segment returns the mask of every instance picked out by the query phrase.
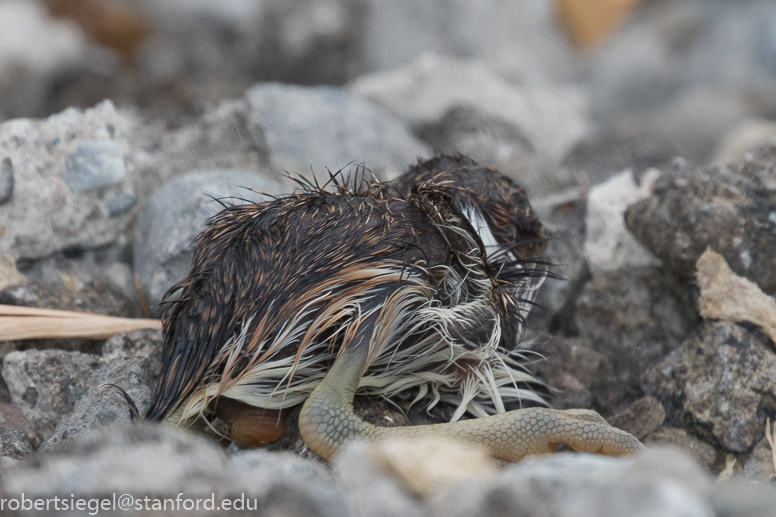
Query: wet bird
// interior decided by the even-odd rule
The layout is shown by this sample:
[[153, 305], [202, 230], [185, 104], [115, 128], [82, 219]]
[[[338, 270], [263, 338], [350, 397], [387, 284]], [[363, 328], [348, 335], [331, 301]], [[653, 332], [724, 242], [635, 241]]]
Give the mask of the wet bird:
[[[547, 243], [544, 229], [532, 211], [524, 192], [507, 177], [462, 157], [439, 156], [417, 164], [392, 184], [334, 174], [325, 186], [302, 182], [302, 190], [261, 203], [229, 206], [211, 220], [198, 239], [189, 276], [169, 290], [163, 318], [164, 338], [161, 378], [147, 417], [181, 425], [204, 422], [241, 444], [250, 446], [275, 440], [285, 434], [285, 415], [291, 407], [303, 405], [298, 419], [301, 436], [314, 452], [331, 459], [343, 443], [356, 438], [375, 440], [398, 436], [442, 435], [484, 444], [494, 456], [513, 462], [528, 454], [550, 452], [557, 443], [569, 443], [574, 449], [628, 455], [642, 446], [632, 436], [609, 426], [596, 412], [580, 410], [558, 411], [542, 407], [505, 411], [526, 401], [545, 404], [532, 387], [541, 384], [523, 366], [522, 356], [515, 351], [526, 313], [545, 274], [539, 258]], [[361, 420], [352, 410], [353, 397], [364, 393], [392, 397], [409, 393], [428, 408], [442, 401], [456, 406], [451, 423], [395, 428], [376, 427]], [[465, 413], [477, 418], [459, 421]]]

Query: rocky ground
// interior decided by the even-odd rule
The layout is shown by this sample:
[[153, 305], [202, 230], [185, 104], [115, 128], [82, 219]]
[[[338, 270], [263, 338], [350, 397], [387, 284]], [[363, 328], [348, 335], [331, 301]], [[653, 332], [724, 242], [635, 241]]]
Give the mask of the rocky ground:
[[[157, 330], [132, 331], [106, 340], [0, 341], [0, 499], [64, 496], [111, 499], [114, 493], [140, 497], [246, 499], [236, 510], [201, 508], [195, 515], [228, 515], [258, 505], [261, 515], [763, 517], [776, 515], [773, 421], [776, 417], [776, 344], [763, 324], [700, 317], [696, 263], [709, 247], [771, 298], [776, 291], [776, 11], [770, 1], [656, 0], [644, 2], [619, 34], [594, 53], [570, 48], [545, 1], [418, 3], [410, 0], [126, 1], [152, 27], [127, 56], [97, 44], [72, 22], [48, 18], [43, 1], [0, 1], [0, 192], [0, 303], [131, 317], [157, 314], [162, 293], [188, 272], [192, 241], [220, 205], [213, 199], [236, 196], [253, 201], [294, 189], [283, 171], [310, 175], [362, 164], [387, 181], [435, 151], [467, 154], [519, 181], [552, 237], [547, 256], [562, 279], [549, 279], [530, 318], [525, 347], [542, 355], [532, 366], [552, 387], [555, 408], [590, 408], [645, 442], [648, 451], [634, 459], [614, 459], [564, 452], [508, 466], [494, 464], [479, 451], [451, 443], [351, 445], [330, 465], [315, 457], [292, 430], [280, 442], [261, 450], [245, 450], [177, 429], [130, 423], [130, 411], [107, 381], [124, 389], [144, 412], [158, 379], [161, 339]], [[402, 410], [378, 400], [362, 399], [355, 406], [366, 419], [384, 426], [426, 422], [442, 416]], [[130, 511], [106, 509], [108, 515], [191, 514], [185, 510], [153, 512], [133, 505]], [[0, 515], [56, 515], [54, 510], [8, 511], [0, 505]]]

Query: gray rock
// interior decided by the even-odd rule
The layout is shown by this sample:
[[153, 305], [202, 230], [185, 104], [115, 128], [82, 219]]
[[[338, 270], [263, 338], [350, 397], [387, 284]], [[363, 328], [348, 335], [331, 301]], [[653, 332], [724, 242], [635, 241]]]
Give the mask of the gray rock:
[[528, 458], [520, 463], [509, 467], [493, 479], [468, 481], [441, 489], [429, 499], [429, 505], [434, 515], [459, 517], [515, 515], [574, 517], [617, 517], [636, 514], [640, 517], [684, 516], [713, 517], [713, 513], [704, 500], [711, 485], [711, 479], [689, 456], [671, 449], [646, 450], [635, 459], [615, 459], [583, 454], [562, 453], [549, 456]]
[[327, 179], [325, 169], [335, 171], [348, 166], [363, 164], [376, 175], [384, 179], [391, 179], [403, 172], [420, 157], [431, 157], [430, 149], [413, 137], [401, 122], [380, 107], [333, 87], [321, 86], [315, 88], [269, 83], [255, 86], [246, 92], [246, 97], [262, 124], [275, 168], [279, 171], [307, 174], [312, 171]]
[[148, 424], [124, 427], [106, 428], [84, 438], [65, 450], [40, 454], [35, 462], [21, 464], [15, 469], [3, 472], [2, 477], [4, 489], [9, 492], [42, 496], [48, 494], [111, 495], [114, 491], [118, 494], [157, 495], [184, 493], [194, 495], [211, 494], [213, 486], [223, 488], [227, 479], [224, 470], [226, 457], [217, 445], [209, 439], [176, 429]]
[[10, 457], [16, 459], [22, 459], [30, 454], [40, 443], [31, 426], [20, 409], [10, 404], [0, 402], [0, 457]]
[[592, 345], [588, 340], [576, 338], [564, 338], [557, 336], [553, 336], [533, 349], [547, 359], [537, 364], [537, 371], [549, 386], [561, 391], [553, 394], [550, 402], [553, 407], [560, 409], [583, 408], [588, 409], [592, 407], [594, 400], [590, 390], [600, 379], [612, 374], [612, 365], [610, 360], [600, 353], [593, 350]]
[[647, 382], [653, 395], [662, 401], [671, 420], [701, 436], [713, 439], [732, 452], [748, 451], [762, 436], [765, 425], [765, 415], [776, 411], [776, 356], [765, 344], [761, 338], [736, 324], [724, 322], [706, 322], [680, 346], [647, 374]]
[[[205, 499], [210, 507], [201, 505], [199, 511], [186, 512], [197, 516], [235, 514], [225, 510], [223, 501], [229, 499], [237, 510], [260, 510], [262, 514], [301, 517], [347, 517], [350, 513], [339, 490], [327, 475], [314, 465], [304, 465], [304, 460], [257, 451], [248, 451], [228, 458], [220, 447], [211, 440], [182, 430], [158, 425], [141, 424], [125, 427], [108, 427], [74, 443], [66, 450], [39, 454], [33, 462], [23, 462], [5, 469], [0, 474], [4, 493], [15, 494], [24, 493], [28, 497], [50, 497], [55, 495], [72, 494], [83, 497], [112, 499], [114, 493], [136, 503], [146, 497], [174, 499], [180, 494], [187, 499]], [[144, 514], [133, 505], [134, 515]], [[51, 512], [40, 515], [56, 515]]]
[[713, 470], [718, 458], [718, 454], [715, 447], [690, 434], [683, 429], [672, 427], [664, 427], [648, 435], [643, 441], [648, 447], [652, 444], [659, 445], [669, 445], [682, 450], [686, 453], [692, 456], [709, 471]]
[[111, 217], [116, 217], [124, 214], [130, 211], [137, 203], [135, 196], [124, 192], [117, 192], [112, 199], [108, 201], [106, 206]]
[[21, 409], [36, 433], [46, 440], [52, 435], [56, 427], [73, 409], [76, 402], [86, 388], [88, 378], [92, 371], [103, 365], [103, 361], [99, 356], [77, 352], [69, 352], [58, 350], [29, 350], [21, 352], [13, 352], [6, 355], [3, 361], [2, 374], [10, 392], [13, 404]]
[[135, 224], [133, 258], [134, 268], [151, 304], [157, 304], [169, 287], [186, 276], [189, 270], [194, 251], [192, 245], [199, 234], [204, 228], [206, 220], [220, 211], [224, 207], [217, 200], [228, 203], [232, 202], [229, 198], [242, 198], [256, 202], [267, 198], [248, 189], [252, 189], [272, 195], [283, 192], [284, 188], [277, 183], [258, 174], [245, 171], [222, 170], [192, 172], [176, 179], [154, 193], [143, 207]]
[[[128, 164], [128, 170], [133, 180], [133, 190], [122, 190], [136, 196], [141, 206], [151, 194], [178, 176], [197, 170], [241, 170], [264, 174], [269, 172], [270, 158], [261, 121], [245, 99], [241, 97], [234, 100], [220, 101], [206, 107], [200, 116], [170, 130], [164, 121], [141, 122], [136, 120], [131, 136], [132, 162]], [[128, 118], [136, 116], [134, 112], [121, 112]]]
[[665, 411], [662, 405], [656, 398], [647, 396], [637, 400], [624, 411], [608, 418], [607, 421], [613, 426], [628, 432], [640, 440], [658, 430], [663, 424], [665, 420]]
[[68, 446], [74, 441], [81, 439], [99, 428], [113, 424], [118, 425], [127, 425], [133, 421], [130, 408], [125, 400], [121, 390], [131, 399], [140, 414], [135, 416], [141, 419], [150, 405], [153, 392], [151, 383], [152, 373], [149, 360], [142, 357], [116, 358], [90, 374], [84, 390], [79, 393], [72, 413], [65, 417], [57, 426], [52, 436], [41, 445], [41, 450], [50, 450]]
[[663, 260], [668, 267], [685, 276], [694, 275], [696, 259], [709, 247], [723, 256], [735, 272], [755, 282], [767, 293], [776, 292], [776, 271], [773, 260], [776, 250], [776, 213], [772, 208], [776, 195], [776, 170], [773, 165], [776, 154], [776, 147], [769, 147], [748, 160], [723, 167], [702, 169], [686, 167], [669, 174], [663, 174], [656, 182], [650, 197], [630, 207], [625, 214], [626, 224], [636, 238]]
[[660, 267], [634, 267], [617, 271], [599, 274], [586, 284], [577, 300], [574, 320], [580, 336], [590, 340], [595, 350], [607, 357], [613, 364], [613, 374], [603, 380], [592, 390], [599, 400], [599, 404], [614, 412], [623, 410], [632, 402], [642, 396], [643, 373], [663, 359], [667, 353], [679, 347], [698, 319], [690, 289]]
[[[126, 141], [115, 141], [124, 137], [120, 128], [131, 129], [131, 122], [124, 117], [107, 101], [85, 111], [72, 108], [43, 120], [27, 119], [12, 120], [0, 125], [0, 156], [12, 162], [15, 181], [13, 195], [9, 201], [0, 206], [0, 224], [7, 229], [0, 237], [0, 253], [19, 258], [33, 258], [42, 257], [67, 248], [78, 247], [98, 247], [114, 241], [130, 221], [130, 214], [111, 218], [104, 203], [118, 190], [133, 192], [129, 176], [124, 174], [123, 154], [127, 149]], [[98, 155], [106, 158], [105, 168], [100, 168]], [[90, 189], [101, 185], [100, 193]]]
[[423, 127], [442, 119], [449, 110], [457, 106], [467, 106], [493, 118], [500, 118], [519, 130], [539, 153], [556, 163], [560, 162], [587, 130], [587, 102], [581, 91], [569, 86], [544, 85], [539, 87], [512, 84], [502, 79], [480, 62], [473, 60], [461, 60], [425, 54], [410, 65], [394, 70], [362, 76], [348, 87], [356, 95], [379, 104], [398, 116], [413, 128]]
[[126, 174], [123, 150], [120, 145], [112, 141], [79, 141], [75, 150], [66, 158], [62, 179], [73, 191], [82, 191], [121, 183]]
[[108, 363], [121, 358], [139, 357], [148, 359], [149, 363], [148, 367], [149, 375], [148, 386], [153, 389], [156, 385], [161, 367], [162, 341], [162, 331], [149, 329], [141, 329], [119, 334], [107, 340], [102, 346], [102, 357]]
[[571, 169], [584, 171], [585, 176], [592, 185], [604, 182], [614, 175], [627, 169], [631, 169], [636, 177], [648, 170], [654, 168], [661, 170], [668, 169], [673, 159], [681, 154], [673, 143], [659, 134], [654, 134], [637, 128], [619, 127], [606, 127], [579, 142], [565, 158], [562, 165]]
[[712, 481], [710, 477], [694, 459], [680, 451], [668, 448], [646, 450], [634, 462], [621, 478], [607, 486], [600, 485], [581, 490], [562, 499], [558, 506], [558, 515], [565, 517], [615, 517], [628, 515], [642, 517], [716, 517], [714, 512], [706, 499], [712, 487]]
[[244, 98], [209, 106], [195, 119], [171, 129], [164, 120], [142, 120], [137, 112], [129, 109], [118, 110], [109, 100], [84, 111], [72, 108], [43, 120], [27, 119], [13, 120], [0, 125], [0, 160], [11, 159], [15, 181], [13, 195], [8, 202], [0, 206], [0, 225], [7, 228], [0, 236], [0, 254], [8, 254], [17, 259], [39, 260], [68, 250], [94, 250], [119, 243], [137, 214], [137, 208], [151, 193], [177, 176], [195, 169], [216, 168], [236, 168], [266, 172], [270, 161], [261, 125]]
[[[293, 479], [301, 483], [311, 483], [334, 484], [335, 480], [330, 470], [317, 461], [301, 458], [297, 455], [289, 452], [270, 452], [259, 449], [249, 449], [237, 452], [230, 456], [228, 463], [229, 469], [236, 473], [255, 474], [264, 477], [274, 476], [278, 478]], [[250, 483], [249, 479], [245, 480]]]
[[549, 237], [549, 244], [543, 256], [551, 265], [550, 270], [558, 278], [548, 277], [539, 292], [536, 304], [529, 316], [529, 327], [537, 329], [567, 330], [573, 327], [574, 300], [581, 290], [589, 274], [584, 254], [585, 230], [586, 196], [583, 190], [576, 188], [559, 193], [531, 200], [531, 204], [537, 216], [547, 230]]
[[714, 509], [716, 517], [767, 517], [772, 516], [776, 507], [776, 490], [771, 483], [748, 480], [739, 476], [734, 477], [717, 485], [710, 496], [710, 502]]
[[9, 201], [13, 193], [14, 183], [14, 173], [13, 164], [10, 158], [4, 158], [0, 167], [0, 205]]
[[776, 476], [776, 472], [774, 464], [773, 451], [767, 439], [763, 437], [753, 448], [749, 457], [744, 464], [744, 475], [749, 478], [757, 478], [771, 480]]
[[453, 105], [441, 118], [418, 126], [414, 131], [418, 136], [432, 146], [434, 150], [450, 155], [463, 154], [481, 163], [499, 166], [521, 155], [533, 153], [533, 145], [518, 127], [500, 117], [483, 112], [472, 105]]

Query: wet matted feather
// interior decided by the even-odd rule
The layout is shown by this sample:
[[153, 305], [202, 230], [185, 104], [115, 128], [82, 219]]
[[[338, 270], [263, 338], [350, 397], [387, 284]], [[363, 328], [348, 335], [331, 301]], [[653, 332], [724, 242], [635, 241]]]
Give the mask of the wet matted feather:
[[442, 400], [457, 405], [453, 420], [468, 412], [478, 417], [505, 410], [506, 403], [542, 400], [531, 388], [539, 383], [522, 366], [522, 357], [513, 352], [525, 314], [545, 273], [534, 265], [545, 244], [543, 229], [531, 211], [523, 191], [493, 169], [484, 169], [464, 159], [439, 158], [413, 168], [394, 185], [337, 174], [324, 186], [303, 182], [298, 192], [263, 203], [230, 206], [210, 220], [197, 242], [190, 274], [169, 291], [163, 318], [164, 342], [161, 378], [148, 417], [183, 422], [201, 418], [211, 421], [217, 413], [219, 401], [227, 399], [275, 413], [303, 402], [358, 333], [370, 333], [369, 355], [358, 393], [392, 396], [408, 391], [430, 408]]

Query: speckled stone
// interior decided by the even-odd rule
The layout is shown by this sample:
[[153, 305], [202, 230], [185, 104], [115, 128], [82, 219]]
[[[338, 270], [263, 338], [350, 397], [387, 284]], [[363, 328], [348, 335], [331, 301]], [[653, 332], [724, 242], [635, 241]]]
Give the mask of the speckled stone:
[[124, 160], [123, 151], [120, 145], [114, 141], [107, 140], [103, 141], [80, 141], [74, 153], [68, 156], [65, 162], [65, 169], [62, 178], [69, 187], [76, 192], [120, 183], [124, 178], [126, 171]]

